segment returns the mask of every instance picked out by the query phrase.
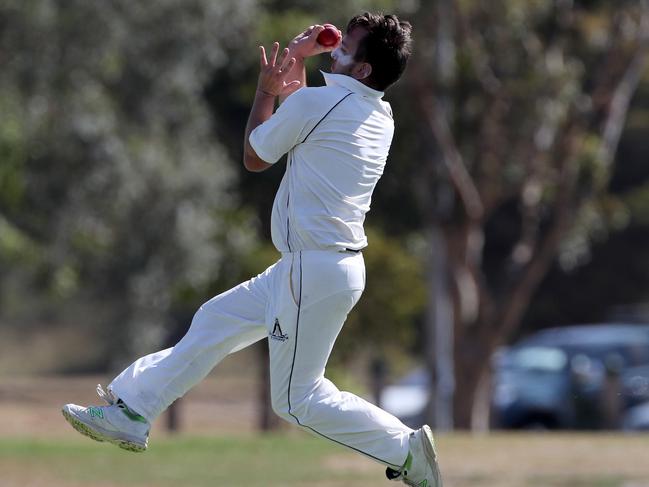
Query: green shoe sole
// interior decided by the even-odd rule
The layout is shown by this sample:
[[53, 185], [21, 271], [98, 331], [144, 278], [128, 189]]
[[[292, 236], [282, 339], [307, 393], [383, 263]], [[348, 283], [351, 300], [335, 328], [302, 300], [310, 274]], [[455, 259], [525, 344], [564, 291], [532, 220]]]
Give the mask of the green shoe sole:
[[76, 431], [98, 442], [107, 442], [115, 445], [125, 450], [133, 452], [144, 452], [147, 448], [147, 441], [143, 445], [132, 441], [121, 438], [116, 438], [110, 435], [110, 433], [106, 431], [102, 431], [95, 427], [91, 427], [78, 418], [63, 410], [62, 413], [64, 417]]

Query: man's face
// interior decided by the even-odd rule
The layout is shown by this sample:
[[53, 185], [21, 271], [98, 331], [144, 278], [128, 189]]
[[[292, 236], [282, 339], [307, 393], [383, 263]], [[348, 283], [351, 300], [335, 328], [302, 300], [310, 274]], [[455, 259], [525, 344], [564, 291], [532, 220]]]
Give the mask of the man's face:
[[355, 56], [360, 42], [367, 35], [367, 31], [360, 27], [354, 27], [351, 31], [344, 35], [340, 46], [334, 50], [331, 54], [333, 60], [331, 66], [331, 72], [335, 74], [344, 74], [355, 78], [361, 80], [369, 75], [367, 67], [370, 66], [366, 63], [353, 61]]

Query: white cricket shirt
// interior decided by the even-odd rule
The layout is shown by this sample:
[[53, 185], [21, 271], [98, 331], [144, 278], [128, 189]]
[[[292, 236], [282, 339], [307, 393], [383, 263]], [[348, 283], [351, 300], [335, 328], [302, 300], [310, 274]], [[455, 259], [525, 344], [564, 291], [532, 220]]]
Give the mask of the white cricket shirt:
[[288, 153], [287, 167], [274, 201], [271, 220], [271, 232], [274, 245], [281, 252], [304, 250], [360, 250], [368, 244], [363, 227], [365, 214], [369, 211], [372, 193], [384, 169], [394, 131], [394, 125], [390, 104], [382, 100], [383, 92], [377, 91], [347, 75], [323, 73], [327, 86], [302, 88], [288, 97], [270, 118], [251, 132], [249, 142], [259, 157], [269, 163], [276, 163], [284, 154]]

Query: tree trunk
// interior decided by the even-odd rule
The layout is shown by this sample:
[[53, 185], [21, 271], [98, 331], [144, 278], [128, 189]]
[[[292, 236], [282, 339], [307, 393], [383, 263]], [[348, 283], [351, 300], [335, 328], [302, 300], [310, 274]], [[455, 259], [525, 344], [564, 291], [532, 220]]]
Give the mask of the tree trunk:
[[489, 364], [489, 358], [492, 352], [489, 348], [489, 344], [477, 336], [464, 337], [464, 339], [455, 340], [455, 375], [454, 420], [456, 429], [467, 430], [471, 429], [474, 423], [473, 416], [481, 380], [489, 370], [485, 370], [485, 364]]
[[259, 396], [259, 419], [258, 421], [260, 430], [265, 432], [277, 429], [279, 424], [279, 419], [272, 410], [271, 402], [270, 379], [270, 370], [268, 352], [268, 345], [267, 340], [262, 340], [256, 347], [258, 352], [260, 368], [258, 398]]
[[431, 395], [426, 414], [426, 422], [441, 431], [447, 431], [453, 429], [453, 402], [454, 386], [453, 341], [453, 316], [448, 287], [448, 269], [445, 243], [440, 229], [434, 223], [429, 230], [429, 245], [430, 249], [428, 267], [428, 305], [426, 314], [424, 338], [424, 352], [428, 371], [431, 378]]
[[169, 433], [177, 433], [181, 430], [182, 424], [181, 415], [183, 400], [183, 398], [179, 398], [171, 404], [167, 410], [166, 415], [166, 428]]

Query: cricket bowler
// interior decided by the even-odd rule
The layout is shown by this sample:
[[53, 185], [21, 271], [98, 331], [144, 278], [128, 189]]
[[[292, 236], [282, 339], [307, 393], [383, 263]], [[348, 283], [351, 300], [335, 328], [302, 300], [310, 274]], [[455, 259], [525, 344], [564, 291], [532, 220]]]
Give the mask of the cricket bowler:
[[[204, 378], [224, 357], [266, 337], [269, 343], [272, 408], [282, 418], [310, 432], [362, 454], [387, 467], [386, 477], [416, 487], [442, 487], [442, 482], [431, 430], [427, 425], [414, 431], [390, 414], [352, 393], [341, 391], [324, 376], [326, 364], [345, 319], [362, 294], [366, 278], [362, 251], [368, 244], [363, 227], [373, 191], [384, 170], [395, 127], [390, 104], [382, 100], [385, 90], [401, 77], [411, 52], [411, 25], [393, 15], [366, 13], [351, 18], [343, 35], [335, 32], [333, 42], [318, 42], [320, 34], [332, 26], [315, 25], [296, 36], [282, 52], [276, 42], [268, 53], [260, 46], [260, 75], [245, 133], [243, 166], [254, 172], [267, 170], [287, 153], [286, 169], [271, 210], [272, 241], [282, 258], [261, 274], [207, 301], [198, 309], [185, 336], [173, 347], [140, 358], [118, 375], [105, 391], [98, 385], [98, 393], [109, 405], [85, 407], [70, 404], [63, 406], [63, 415], [76, 430], [96, 440], [110, 442], [133, 452], [147, 449], [150, 425], [166, 408]], [[304, 59], [330, 51], [332, 59], [331, 73], [323, 73], [325, 87], [306, 87]]]

